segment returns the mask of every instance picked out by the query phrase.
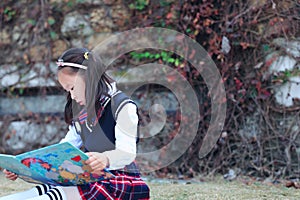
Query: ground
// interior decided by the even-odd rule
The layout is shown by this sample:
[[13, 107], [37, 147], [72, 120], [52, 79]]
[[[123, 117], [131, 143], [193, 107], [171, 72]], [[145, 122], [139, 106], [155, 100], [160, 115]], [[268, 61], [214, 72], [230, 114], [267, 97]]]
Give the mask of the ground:
[[[213, 180], [202, 182], [188, 182], [184, 181], [180, 182], [161, 179], [157, 180], [147, 180], [151, 190], [151, 199], [158, 200], [230, 200], [257, 199], [261, 200], [265, 199], [272, 200], [287, 200], [300, 199], [300, 189], [288, 188], [283, 184], [276, 185], [259, 182], [237, 180], [235, 181], [226, 181], [221, 178], [217, 178]], [[32, 185], [21, 180], [13, 181], [6, 180], [1, 172], [0, 174], [0, 196], [2, 196], [27, 189], [32, 187]]]

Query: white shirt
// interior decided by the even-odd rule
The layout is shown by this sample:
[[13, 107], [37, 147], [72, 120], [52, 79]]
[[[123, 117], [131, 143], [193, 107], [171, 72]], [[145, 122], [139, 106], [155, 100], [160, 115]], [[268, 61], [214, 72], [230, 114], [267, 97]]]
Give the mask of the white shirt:
[[[127, 103], [120, 111], [116, 120], [115, 133], [115, 150], [108, 151], [102, 152], [107, 156], [109, 160], [109, 165], [110, 163], [109, 169], [113, 170], [120, 169], [133, 162], [136, 156], [136, 148], [137, 130], [138, 122], [137, 109], [135, 105], [131, 103]], [[59, 142], [69, 142], [73, 145], [79, 148], [82, 146], [82, 141], [80, 135], [76, 131], [75, 127], [73, 125], [69, 125], [69, 130], [64, 138]]]

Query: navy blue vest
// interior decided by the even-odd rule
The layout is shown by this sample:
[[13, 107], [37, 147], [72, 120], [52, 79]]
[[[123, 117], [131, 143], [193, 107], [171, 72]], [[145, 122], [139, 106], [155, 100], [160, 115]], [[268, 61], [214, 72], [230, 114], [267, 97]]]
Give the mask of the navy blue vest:
[[[77, 133], [81, 135], [84, 147], [86, 151], [95, 152], [102, 152], [116, 149], [115, 148], [115, 129], [116, 121], [119, 111], [128, 103], [132, 103], [136, 105], [133, 101], [128, 98], [124, 93], [119, 92], [111, 98], [105, 107], [100, 118], [99, 117], [98, 123], [94, 126], [89, 126], [85, 123], [81, 125], [77, 120], [77, 124], [80, 124], [80, 130], [75, 126]], [[139, 170], [135, 162], [132, 163], [119, 170], [126, 172], [130, 175], [134, 174], [135, 175], [139, 174]], [[137, 141], [138, 142], [139, 135], [139, 131], [137, 129]]]
[[[115, 129], [116, 121], [118, 114], [122, 107], [128, 103], [135, 103], [128, 98], [124, 93], [119, 92], [111, 98], [105, 107], [100, 118], [98, 119], [98, 123], [93, 126], [89, 126], [88, 124], [84, 123], [80, 125], [80, 130], [76, 129], [81, 136], [85, 150], [93, 152], [102, 152], [116, 149], [115, 148]], [[80, 124], [79, 122], [76, 124]]]
[[115, 149], [115, 128], [116, 122], [112, 114], [111, 107], [111, 102], [109, 102], [104, 109], [104, 110], [98, 122], [95, 126], [91, 126], [87, 127], [88, 125], [84, 123], [84, 124], [81, 125], [81, 131], [82, 129], [81, 136], [84, 147], [87, 150], [85, 151], [102, 152], [107, 151]]

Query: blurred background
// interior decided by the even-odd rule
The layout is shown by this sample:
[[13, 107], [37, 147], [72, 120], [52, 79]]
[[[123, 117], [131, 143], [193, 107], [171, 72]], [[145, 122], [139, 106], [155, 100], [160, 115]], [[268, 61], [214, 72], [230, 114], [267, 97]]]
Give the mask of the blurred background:
[[[116, 33], [136, 28], [153, 27], [168, 28], [184, 34], [195, 40], [206, 50], [218, 67], [225, 87], [227, 111], [225, 124], [217, 143], [209, 154], [204, 158], [200, 159], [198, 154], [211, 117], [211, 101], [205, 81], [194, 67], [184, 59], [172, 52], [154, 49], [144, 49], [130, 52], [119, 57], [107, 70], [117, 81], [129, 69], [145, 63], [156, 63], [168, 65], [186, 78], [197, 95], [201, 115], [196, 136], [187, 151], [177, 160], [168, 166], [147, 174], [153, 176], [185, 179], [220, 174], [227, 179], [234, 179], [240, 175], [246, 175], [269, 179], [275, 181], [280, 178], [291, 179], [298, 179], [300, 174], [300, 123], [299, 119], [300, 105], [300, 2], [296, 0], [174, 0], [25, 0], [16, 1], [0, 1], [0, 153], [17, 154], [58, 142], [68, 130], [63, 120], [63, 113], [65, 101], [65, 93], [59, 86], [56, 79], [56, 59], [66, 50], [72, 47], [85, 47], [92, 50], [98, 44]], [[139, 145], [139, 151], [144, 152], [160, 149], [175, 137], [181, 119], [180, 104], [171, 90], [158, 84], [148, 84], [137, 89], [132, 96], [140, 108], [141, 124], [147, 124], [150, 119], [150, 106], [158, 103], [164, 106], [164, 112], [155, 112], [156, 121], [146, 134], [154, 137], [141, 138], [143, 145]], [[145, 161], [142, 165], [154, 166], [165, 157], [163, 153], [157, 157]], [[118, 87], [125, 88], [135, 84], [131, 79], [123, 78]], [[187, 49], [189, 59], [193, 58], [195, 53], [192, 49]], [[169, 77], [170, 84], [175, 80]], [[161, 124], [161, 116], [165, 120]]]

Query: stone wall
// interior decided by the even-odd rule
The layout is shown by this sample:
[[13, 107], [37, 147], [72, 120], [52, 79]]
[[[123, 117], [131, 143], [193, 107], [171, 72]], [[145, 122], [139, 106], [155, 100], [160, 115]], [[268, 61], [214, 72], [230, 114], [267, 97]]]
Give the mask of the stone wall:
[[[46, 1], [26, 0], [28, 1], [0, 2], [4, 11], [0, 32], [0, 140], [0, 151], [8, 153], [18, 153], [50, 144], [55, 143], [61, 139], [67, 131], [67, 127], [63, 121], [62, 111], [64, 106], [65, 94], [58, 86], [55, 75], [56, 71], [56, 66], [55, 62], [62, 52], [71, 47], [85, 47], [92, 49], [102, 41], [116, 33], [127, 29], [126, 24], [130, 23], [133, 29], [136, 22], [132, 21], [130, 7], [125, 1], [117, 0], [54, 0]], [[272, 80], [270, 87], [278, 104], [284, 108], [298, 108], [300, 96], [299, 89], [299, 59], [300, 55], [299, 44], [299, 38], [295, 37], [291, 39], [283, 38], [270, 39], [272, 49], [262, 63], [253, 63], [253, 66], [245, 66], [265, 74], [265, 80]], [[248, 142], [255, 138], [259, 138], [262, 134], [262, 128], [257, 120], [260, 114], [259, 110], [254, 110], [252, 116], [245, 117], [245, 123], [241, 124], [237, 133]], [[284, 128], [279, 131], [283, 133], [295, 116], [280, 116], [277, 123]], [[129, 79], [123, 77], [119, 87], [130, 86], [136, 84]], [[174, 97], [161, 93], [161, 99], [168, 98], [168, 101], [173, 102]], [[270, 30], [275, 27], [262, 24], [269, 33], [268, 40], [272, 34]], [[233, 46], [235, 42], [229, 39], [221, 46]], [[298, 133], [300, 125], [296, 124], [292, 129], [291, 134]], [[173, 110], [178, 105], [170, 105], [166, 109]], [[118, 79], [118, 73], [111, 72], [112, 76]], [[152, 123], [152, 130], [158, 127], [156, 123]], [[155, 140], [148, 148], [156, 147]], [[138, 74], [133, 74], [128, 77], [137, 78]], [[228, 95], [229, 101], [235, 101], [235, 99]], [[236, 71], [240, 71], [237, 64]], [[154, 162], [160, 158], [153, 158]], [[145, 149], [146, 152], [154, 149]], [[297, 156], [299, 152], [297, 147]], [[173, 0], [165, 0], [171, 2]]]
[[129, 8], [123, 1], [107, 0], [55, 1], [57, 0], [43, 1], [33, 1], [28, 1], [8, 2], [3, 4], [4, 13], [4, 17], [0, 32], [0, 43], [1, 47], [0, 60], [0, 86], [1, 90], [0, 103], [0, 124], [1, 152], [18, 153], [49, 144], [55, 143], [61, 139], [67, 130], [67, 127], [64, 122], [62, 112], [64, 108], [65, 100], [65, 96], [64, 92], [60, 90], [55, 76], [56, 70], [56, 66], [55, 62], [62, 52], [71, 47], [85, 47], [92, 50], [99, 43], [114, 33], [124, 30], [125, 24], [130, 18]]
[[[8, 2], [3, 4], [4, 13], [3, 24], [0, 31], [0, 45], [2, 46], [0, 56], [0, 147], [0, 152], [13, 153], [19, 153], [57, 142], [65, 135], [67, 128], [63, 120], [63, 113], [65, 102], [65, 93], [60, 88], [56, 79], [56, 60], [67, 49], [73, 47], [85, 47], [91, 50], [104, 40], [115, 34], [128, 28], [128, 23], [135, 24], [131, 20], [130, 6], [125, 1], [115, 0], [83, 0], [77, 1], [73, 0], [61, 1], [56, 0], [44, 1], [29, 0], [29, 1]], [[136, 81], [144, 81], [144, 76], [138, 78], [139, 73], [128, 74], [127, 78], [123, 73], [120, 81], [118, 71], [108, 70], [112, 77], [118, 80], [118, 84], [121, 89], [137, 84], [129, 78], [134, 76]], [[175, 110], [174, 105], [165, 106], [167, 110]], [[155, 129], [155, 122], [147, 128]], [[171, 95], [167, 98], [175, 98]], [[173, 0], [168, 0], [169, 4]]]

